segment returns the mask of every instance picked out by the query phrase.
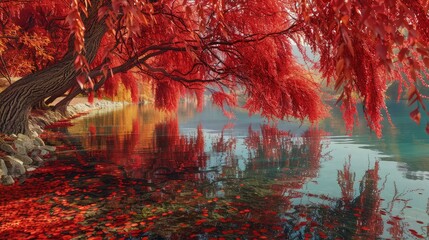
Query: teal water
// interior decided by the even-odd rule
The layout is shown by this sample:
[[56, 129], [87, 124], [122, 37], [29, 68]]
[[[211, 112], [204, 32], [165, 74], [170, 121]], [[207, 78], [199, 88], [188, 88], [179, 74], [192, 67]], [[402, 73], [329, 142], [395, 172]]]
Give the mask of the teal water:
[[[14, 190], [14, 198], [0, 204], [0, 211], [10, 213], [1, 221], [0, 236], [23, 238], [116, 239], [122, 238], [135, 239], [427, 239], [429, 219], [429, 136], [425, 134], [424, 125], [415, 125], [408, 116], [410, 109], [404, 104], [388, 103], [394, 127], [387, 124], [380, 140], [366, 128], [362, 118], [352, 135], [346, 135], [339, 111], [333, 110], [332, 117], [314, 128], [304, 123], [285, 122], [269, 123], [257, 116], [249, 117], [245, 111], [235, 111], [236, 119], [226, 119], [218, 109], [208, 106], [199, 114], [191, 104], [182, 106], [177, 114], [159, 113], [149, 106], [130, 105], [114, 112], [101, 110], [74, 120], [71, 127], [54, 129], [43, 136], [49, 143], [60, 145], [58, 159], [37, 170], [22, 183], [11, 188], [0, 188], [1, 195]], [[42, 220], [43, 230], [30, 226], [24, 218]], [[30, 209], [22, 207], [30, 201], [38, 203], [36, 207]]]

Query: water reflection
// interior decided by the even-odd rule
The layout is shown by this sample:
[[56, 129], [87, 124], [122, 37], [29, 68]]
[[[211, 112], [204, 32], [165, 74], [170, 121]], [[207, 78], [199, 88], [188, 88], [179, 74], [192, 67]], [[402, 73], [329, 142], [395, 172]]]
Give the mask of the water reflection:
[[[212, 179], [215, 173], [220, 174], [233, 170], [231, 175], [244, 177], [243, 173], [257, 174], [279, 172], [287, 175], [292, 172], [307, 180], [316, 177], [321, 161], [330, 156], [327, 154], [323, 155], [322, 151], [324, 147], [322, 140], [326, 134], [321, 130], [309, 129], [300, 136], [295, 135], [289, 131], [281, 130], [272, 125], [262, 124], [259, 130], [255, 130], [249, 124], [247, 136], [240, 140], [233, 136], [227, 136], [223, 131], [232, 127], [227, 125], [207, 143], [202, 124], [198, 125], [194, 133], [186, 135], [181, 134], [177, 117], [171, 116], [155, 117], [148, 121], [138, 121], [138, 116], [152, 113], [147, 113], [147, 107], [133, 105], [126, 108], [125, 112], [127, 117], [113, 115], [113, 122], [109, 117], [106, 122], [104, 114], [90, 119], [97, 124], [81, 121], [69, 128], [69, 133], [79, 137], [87, 154], [91, 157], [96, 159], [110, 162], [122, 167], [126, 176], [132, 178], [144, 178], [151, 182], [164, 178], [179, 178], [189, 180], [206, 180], [201, 178], [208, 173]], [[247, 152], [238, 154], [234, 151], [238, 141], [247, 148]], [[207, 162], [218, 157], [222, 153], [220, 161], [209, 168]], [[80, 132], [88, 125], [89, 138]], [[240, 163], [245, 165], [244, 169], [239, 168]], [[211, 149], [207, 149], [207, 144], [211, 144]]]
[[[426, 121], [422, 118], [422, 125], [416, 125], [409, 116], [411, 110], [406, 101], [387, 101], [387, 104], [393, 125], [390, 124], [386, 117], [383, 122], [383, 137], [379, 139], [370, 131], [366, 125], [366, 120], [360, 111], [358, 120], [359, 125], [354, 128], [352, 140], [354, 144], [364, 144], [368, 148], [383, 152], [389, 154], [381, 159], [388, 161], [403, 162], [404, 164], [398, 165], [406, 178], [417, 179], [429, 179], [429, 175], [425, 175], [420, 171], [429, 171], [429, 163], [428, 159], [429, 153], [429, 136], [424, 129]], [[337, 108], [333, 108], [331, 114], [333, 116], [322, 123], [322, 128], [331, 133], [335, 141], [337, 135], [338, 137], [346, 134], [345, 125], [342, 119], [340, 110]]]
[[[229, 124], [216, 131], [205, 128], [204, 122], [183, 133], [177, 116], [157, 112], [148, 107], [132, 105], [122, 111], [95, 114], [74, 122], [74, 126], [64, 129], [57, 129], [64, 134], [46, 132], [45, 137], [51, 141], [61, 145], [60, 161], [52, 162], [34, 172], [25, 183], [10, 188], [0, 187], [0, 193], [3, 197], [0, 201], [0, 236], [23, 239], [32, 237], [57, 239], [61, 238], [107, 238], [136, 237], [146, 239], [370, 239], [386, 238], [401, 239], [413, 238], [418, 239], [427, 236], [427, 217], [416, 222], [406, 211], [414, 206], [408, 198], [410, 194], [396, 188], [391, 199], [386, 200], [381, 197], [388, 184], [386, 176], [380, 175], [380, 162], [371, 162], [360, 178], [352, 169], [352, 160], [346, 161], [343, 167], [333, 172], [338, 196], [322, 191], [327, 187], [317, 183], [327, 176], [321, 173], [335, 155], [326, 137], [327, 133], [319, 129], [310, 128], [299, 134], [275, 125], [261, 124], [247, 125], [246, 134], [237, 134], [235, 127]], [[318, 191], [309, 188], [309, 183], [318, 186]], [[412, 192], [424, 196], [422, 191]]]

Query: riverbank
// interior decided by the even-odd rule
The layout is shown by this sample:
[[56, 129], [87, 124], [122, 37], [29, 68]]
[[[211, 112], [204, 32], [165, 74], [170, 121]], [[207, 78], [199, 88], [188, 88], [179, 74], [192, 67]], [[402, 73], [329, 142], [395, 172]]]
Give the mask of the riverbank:
[[124, 102], [114, 102], [106, 100], [95, 100], [92, 104], [87, 102], [87, 98], [80, 97], [72, 100], [65, 113], [54, 111], [33, 112], [29, 119], [30, 135], [17, 134], [19, 135], [0, 135], [0, 184], [7, 185], [13, 185], [16, 181], [20, 181], [24, 180], [27, 173], [33, 171], [47, 161], [56, 160], [55, 146], [47, 146], [39, 136], [45, 127], [50, 125], [67, 123], [72, 119], [89, 113], [90, 111], [99, 109], [120, 108], [124, 106]]

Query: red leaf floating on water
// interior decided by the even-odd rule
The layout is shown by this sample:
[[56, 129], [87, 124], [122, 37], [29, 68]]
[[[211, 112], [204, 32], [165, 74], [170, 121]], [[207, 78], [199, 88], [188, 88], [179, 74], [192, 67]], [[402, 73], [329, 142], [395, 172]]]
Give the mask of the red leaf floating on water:
[[368, 227], [364, 226], [360, 228], [365, 231], [369, 231], [371, 229]]
[[216, 229], [216, 227], [211, 227], [213, 228], [207, 228], [203, 230], [205, 233], [209, 233], [215, 231]]
[[429, 135], [429, 121], [426, 126], [426, 130], [425, 128], [427, 134]]
[[420, 124], [421, 115], [419, 110], [418, 107], [417, 108], [413, 110], [410, 114], [411, 119], [417, 123], [418, 124]]
[[307, 222], [301, 222], [296, 226], [301, 227], [307, 225]]
[[417, 231], [413, 229], [409, 229], [409, 230], [411, 233], [411, 234], [420, 239], [424, 239], [424, 236], [417, 233]]
[[420, 224], [424, 224], [424, 222], [419, 220], [415, 221]]
[[321, 231], [318, 233], [320, 238], [322, 239], [326, 239], [328, 236], [323, 232]]

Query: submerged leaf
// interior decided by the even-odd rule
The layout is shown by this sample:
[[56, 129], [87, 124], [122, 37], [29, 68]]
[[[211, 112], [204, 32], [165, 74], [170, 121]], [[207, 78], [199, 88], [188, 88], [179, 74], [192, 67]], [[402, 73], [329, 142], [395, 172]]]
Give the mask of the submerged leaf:
[[420, 124], [421, 116], [421, 114], [418, 107], [417, 108], [413, 110], [410, 114], [411, 119], [418, 124]]
[[425, 128], [427, 134], [429, 134], [429, 121], [426, 126], [426, 130]]

